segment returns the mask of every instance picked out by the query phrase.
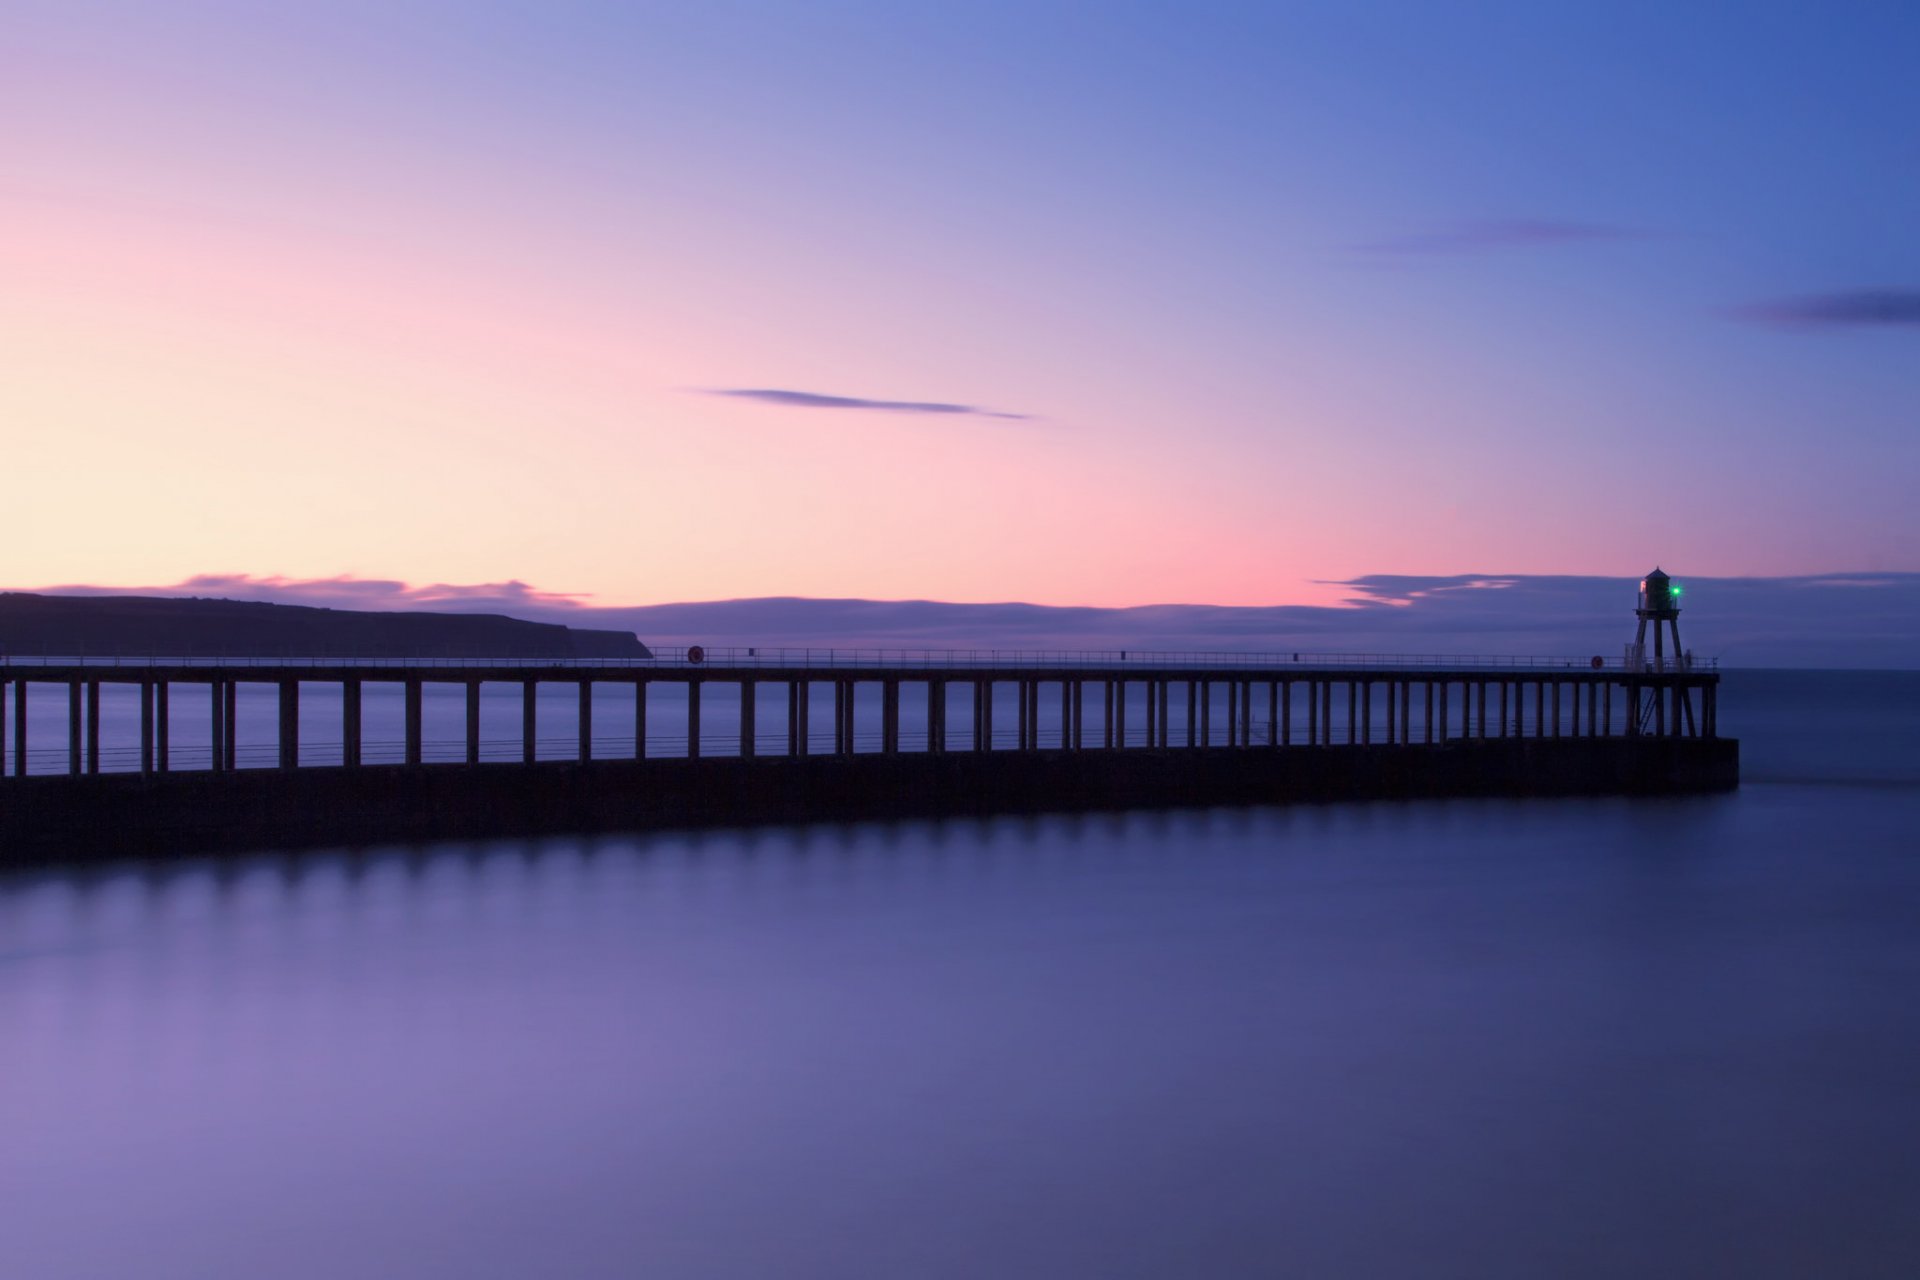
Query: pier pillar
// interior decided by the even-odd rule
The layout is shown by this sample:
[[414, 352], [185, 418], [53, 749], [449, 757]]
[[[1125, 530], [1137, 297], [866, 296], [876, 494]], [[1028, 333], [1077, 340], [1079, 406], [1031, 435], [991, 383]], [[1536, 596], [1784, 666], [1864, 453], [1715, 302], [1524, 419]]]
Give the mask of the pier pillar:
[[[1441, 680], [1438, 686], [1438, 719], [1439, 735], [1442, 742], [1446, 741], [1449, 716], [1448, 704], [1451, 681]], [[1432, 687], [1430, 683], [1429, 719], [1430, 723], [1429, 741], [1432, 741], [1431, 726], [1434, 722], [1431, 715], [1432, 709], [1431, 695]]]
[[944, 754], [946, 736], [945, 727], [946, 695], [945, 681], [937, 678], [930, 678], [927, 682], [927, 751], [932, 754]]
[[82, 772], [82, 754], [83, 734], [82, 723], [83, 689], [81, 680], [71, 680], [69, 684], [69, 774], [78, 775]]
[[225, 769], [226, 757], [224, 738], [225, 718], [223, 704], [224, 682], [216, 678], [209, 680], [210, 700], [210, 769], [217, 772]]
[[1561, 735], [1561, 713], [1562, 691], [1561, 683], [1557, 680], [1549, 682], [1551, 686], [1549, 697], [1551, 705], [1551, 736], [1558, 739]]
[[794, 756], [801, 754], [800, 749], [801, 724], [799, 712], [799, 691], [803, 681], [791, 678], [787, 683], [787, 755]]
[[1360, 682], [1360, 704], [1359, 741], [1364, 744], [1371, 744], [1372, 698], [1373, 681], [1369, 679]]
[[1587, 737], [1598, 736], [1597, 708], [1599, 691], [1598, 682], [1591, 681], [1586, 685], [1587, 701]]
[[882, 701], [882, 753], [889, 755], [897, 754], [899, 747], [900, 682], [896, 680], [888, 679], [881, 682]]
[[1499, 730], [1497, 736], [1503, 738], [1509, 736], [1509, 692], [1510, 680], [1503, 679], [1498, 682], [1499, 687], [1498, 698], [1498, 718]]
[[1078, 751], [1084, 749], [1084, 681], [1075, 678], [1072, 682], [1071, 749]]
[[4, 750], [5, 746], [6, 698], [7, 689], [4, 680], [0, 680], [0, 775], [4, 775], [6, 771], [7, 758]]
[[1123, 678], [1115, 682], [1113, 707], [1114, 741], [1115, 747], [1124, 749], [1127, 745], [1126, 736], [1126, 710], [1128, 682]]
[[298, 767], [299, 693], [298, 681], [284, 679], [278, 682], [278, 769], [289, 770]]
[[975, 682], [978, 727], [975, 746], [978, 751], [991, 751], [993, 744], [993, 718], [995, 683], [990, 679]]
[[1268, 711], [1269, 729], [1267, 746], [1279, 746], [1281, 733], [1280, 716], [1280, 690], [1281, 682], [1276, 679], [1268, 681]]
[[580, 762], [589, 762], [592, 758], [592, 682], [583, 676], [577, 683], [577, 737], [578, 741], [577, 758]]
[[1186, 745], [1190, 748], [1199, 744], [1202, 702], [1200, 698], [1198, 682], [1190, 678], [1186, 682], [1187, 692]]
[[27, 680], [17, 679], [14, 683], [13, 724], [14, 755], [13, 768], [15, 776], [26, 776], [28, 769]]
[[237, 746], [238, 742], [237, 723], [237, 681], [224, 681], [225, 689], [222, 711], [224, 723], [222, 739], [225, 757], [224, 768], [229, 771], [237, 770]]
[[690, 678], [687, 683], [687, 711], [688, 739], [687, 754], [688, 758], [699, 758], [701, 745], [700, 713], [702, 681]]
[[1251, 746], [1253, 735], [1253, 692], [1254, 682], [1248, 678], [1240, 681], [1240, 729], [1241, 746]]
[[1199, 746], [1203, 747], [1211, 747], [1211, 713], [1213, 681], [1203, 680], [1198, 683], [1199, 693], [1198, 705], [1199, 715]]
[[417, 677], [408, 677], [404, 683], [405, 713], [405, 764], [418, 766], [423, 760], [423, 681]]
[[523, 683], [522, 732], [522, 749], [523, 763], [533, 764], [537, 757], [537, 679], [524, 679]]
[[1477, 737], [1482, 740], [1487, 739], [1488, 682], [1483, 679], [1477, 682]]
[[1347, 696], [1347, 732], [1346, 737], [1349, 745], [1358, 742], [1359, 726], [1357, 716], [1357, 682], [1351, 678], [1345, 680]]
[[1333, 706], [1333, 693], [1334, 681], [1330, 679], [1321, 680], [1320, 695], [1321, 713], [1322, 745], [1332, 745], [1334, 741]]
[[[634, 758], [637, 760], [646, 758], [648, 753], [648, 720], [649, 682], [641, 678], [635, 682], [635, 709]], [[802, 705], [804, 713], [804, 685], [802, 685]], [[804, 754], [804, 738], [802, 750]]]
[[1396, 706], [1398, 682], [1390, 677], [1385, 683], [1385, 724], [1386, 742], [1390, 745], [1397, 743], [1398, 727], [1396, 715]]
[[1318, 745], [1320, 736], [1320, 707], [1319, 682], [1312, 679], [1305, 682], [1308, 708], [1307, 724], [1309, 745]]
[[347, 679], [342, 682], [342, 764], [349, 767], [359, 766], [362, 762], [362, 688], [359, 679]]
[[469, 680], [465, 686], [465, 714], [466, 760], [469, 765], [480, 762], [481, 729], [481, 680]]
[[1429, 679], [1424, 681], [1423, 742], [1430, 745], [1435, 741], [1434, 726], [1434, 682]]
[[149, 774], [154, 771], [155, 755], [155, 683], [151, 678], [140, 681], [138, 688], [140, 703], [140, 747], [139, 766], [141, 774]]
[[1613, 682], [1610, 680], [1603, 683], [1601, 688], [1602, 704], [1602, 736], [1612, 736], [1611, 722], [1612, 718], [1611, 711]]
[[1148, 745], [1164, 749], [1170, 746], [1171, 738], [1169, 720], [1170, 682], [1164, 679], [1157, 681], [1158, 689], [1157, 695], [1150, 693], [1156, 700], [1157, 740], [1150, 739]]
[[1545, 698], [1545, 682], [1540, 680], [1534, 680], [1535, 724], [1535, 738], [1544, 737], [1546, 733]]
[[1717, 685], [1706, 685], [1702, 692], [1703, 704], [1702, 708], [1704, 736], [1710, 738], [1717, 738]]
[[740, 683], [740, 755], [744, 758], [752, 758], [756, 755], [757, 719], [757, 682], [744, 678]]
[[1292, 680], [1280, 681], [1279, 742], [1283, 745], [1291, 745], [1292, 737]]
[[1400, 709], [1401, 741], [1402, 745], [1411, 745], [1412, 741], [1410, 712], [1411, 708], [1411, 680], [1402, 680], [1400, 684]]
[[89, 774], [100, 773], [100, 683], [96, 680], [86, 683], [86, 769]]
[[155, 693], [156, 743], [156, 769], [160, 772], [168, 772], [170, 767], [170, 727], [169, 682], [161, 680], [156, 683]]

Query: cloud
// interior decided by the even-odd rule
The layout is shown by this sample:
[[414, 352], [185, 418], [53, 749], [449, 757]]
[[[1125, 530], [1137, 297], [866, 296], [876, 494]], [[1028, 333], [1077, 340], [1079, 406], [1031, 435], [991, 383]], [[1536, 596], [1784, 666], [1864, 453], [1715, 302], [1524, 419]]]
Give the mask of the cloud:
[[890, 412], [941, 415], [959, 415], [1011, 420], [1029, 420], [1031, 415], [998, 411], [957, 403], [882, 400], [778, 389], [715, 389], [707, 394], [746, 399], [789, 407], [868, 410]]
[[[1338, 582], [1350, 593], [1343, 606], [1282, 605], [1254, 607], [1172, 604], [1114, 608], [780, 597], [635, 606], [601, 606], [518, 582], [419, 586], [379, 579], [204, 575], [164, 588], [59, 587], [42, 589], [49, 594], [200, 596], [361, 609], [500, 613], [531, 621], [634, 632], [647, 644], [1008, 650], [1075, 649], [1557, 657], [1579, 665], [1592, 655], [1617, 655], [1633, 635], [1636, 578], [1473, 573], [1442, 576], [1370, 575]], [[1694, 651], [1742, 667], [1912, 668], [1920, 663], [1920, 573], [1878, 572], [1761, 578], [1688, 577], [1683, 637]]]
[[359, 578], [346, 575], [316, 579], [300, 579], [277, 575], [203, 574], [166, 586], [108, 587], [93, 585], [64, 585], [36, 589], [50, 595], [131, 595], [238, 600], [364, 610], [432, 610], [446, 612], [503, 612], [526, 616], [544, 611], [571, 611], [586, 608], [580, 596], [543, 591], [516, 580], [499, 583], [414, 585], [394, 580]]
[[1842, 328], [1920, 327], [1920, 290], [1883, 288], [1805, 295], [1753, 304], [1738, 310], [1735, 314], [1748, 321], [1778, 328], [1807, 330]]
[[1642, 238], [1643, 232], [1615, 226], [1536, 219], [1512, 219], [1463, 223], [1399, 237], [1388, 238], [1355, 246], [1359, 252], [1382, 256], [1411, 257], [1484, 253], [1524, 248]]

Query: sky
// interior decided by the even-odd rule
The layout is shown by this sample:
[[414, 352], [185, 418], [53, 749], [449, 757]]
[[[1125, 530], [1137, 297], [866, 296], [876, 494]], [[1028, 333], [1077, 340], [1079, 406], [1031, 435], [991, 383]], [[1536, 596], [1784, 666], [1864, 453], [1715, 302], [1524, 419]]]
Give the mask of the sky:
[[510, 3], [234, 4], [0, 0], [0, 445], [11, 482], [0, 522], [0, 586], [181, 584], [202, 575], [428, 584], [512, 583], [607, 607], [774, 596], [1131, 606], [1336, 604], [1362, 579], [1502, 575], [1636, 578], [1652, 566], [1715, 580], [1920, 571], [1920, 7], [1910, 3], [1326, 3]]

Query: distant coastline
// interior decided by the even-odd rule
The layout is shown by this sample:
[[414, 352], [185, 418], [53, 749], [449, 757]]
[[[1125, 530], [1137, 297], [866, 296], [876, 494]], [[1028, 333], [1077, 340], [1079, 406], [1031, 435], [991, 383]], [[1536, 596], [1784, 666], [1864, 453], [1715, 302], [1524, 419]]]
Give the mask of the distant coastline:
[[20, 656], [245, 656], [531, 658], [647, 658], [651, 653], [632, 632], [576, 628], [488, 614], [364, 611], [228, 600], [131, 596], [66, 596], [0, 592], [0, 654]]

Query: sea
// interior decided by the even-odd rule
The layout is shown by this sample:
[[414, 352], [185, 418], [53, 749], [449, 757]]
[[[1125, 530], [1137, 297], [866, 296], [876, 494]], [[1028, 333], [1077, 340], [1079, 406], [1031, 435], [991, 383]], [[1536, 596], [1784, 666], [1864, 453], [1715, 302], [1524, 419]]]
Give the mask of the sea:
[[[450, 842], [0, 871], [0, 1275], [9, 1280], [796, 1278], [1466, 1277], [1912, 1277], [1920, 1274], [1920, 673], [1729, 671], [1721, 688], [1721, 731], [1742, 739], [1743, 785], [1735, 793], [1681, 798], [1349, 803]], [[487, 739], [517, 754], [517, 694]]]

